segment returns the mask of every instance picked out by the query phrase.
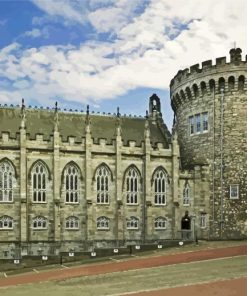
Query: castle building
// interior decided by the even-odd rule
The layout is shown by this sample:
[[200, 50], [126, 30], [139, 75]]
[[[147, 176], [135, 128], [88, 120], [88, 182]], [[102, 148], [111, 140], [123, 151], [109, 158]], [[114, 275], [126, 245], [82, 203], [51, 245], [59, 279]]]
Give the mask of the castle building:
[[203, 62], [201, 69], [198, 64], [179, 72], [172, 80], [170, 85], [171, 93], [171, 104], [176, 116], [176, 128], [180, 147], [182, 168], [188, 169], [197, 165], [209, 165], [209, 181], [210, 187], [207, 196], [210, 208], [209, 215], [209, 237], [230, 239], [246, 237], [247, 231], [247, 115], [247, 85], [246, 81], [247, 69], [247, 58], [243, 62], [240, 48], [230, 49], [230, 60], [228, 64], [225, 57], [217, 58], [214, 66], [211, 60]]
[[151, 96], [149, 102], [149, 111], [145, 117], [133, 117], [119, 114], [96, 114], [92, 112], [67, 111], [58, 109], [26, 108], [23, 100], [22, 107], [0, 106], [0, 258], [10, 258], [22, 255], [52, 255], [62, 252], [91, 250], [95, 248], [111, 248], [137, 244], [158, 243], [173, 239], [185, 239], [242, 238], [246, 237], [246, 121], [245, 74], [247, 69], [246, 62], [241, 62], [241, 50], [234, 48], [231, 52], [231, 62], [227, 64], [225, 58], [217, 59], [214, 67], [211, 61], [202, 63], [202, 69], [197, 65], [178, 73], [171, 82], [171, 101], [176, 117], [171, 135], [163, 121], [160, 100], [155, 94]]

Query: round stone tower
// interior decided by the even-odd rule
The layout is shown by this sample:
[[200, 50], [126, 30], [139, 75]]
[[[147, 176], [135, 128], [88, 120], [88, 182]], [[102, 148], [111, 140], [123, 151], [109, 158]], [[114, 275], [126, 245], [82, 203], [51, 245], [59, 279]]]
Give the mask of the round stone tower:
[[230, 49], [230, 62], [226, 63], [226, 57], [217, 58], [214, 66], [211, 60], [203, 62], [200, 68], [199, 63], [190, 67], [190, 69], [180, 70], [170, 83], [171, 97], [171, 104], [175, 114], [175, 127], [177, 131], [180, 148], [182, 168], [189, 169], [197, 165], [209, 165], [211, 172], [211, 188], [208, 194], [210, 201], [210, 237], [233, 238], [247, 237], [247, 113], [247, 56], [244, 62], [241, 56], [242, 49], [238, 48]]

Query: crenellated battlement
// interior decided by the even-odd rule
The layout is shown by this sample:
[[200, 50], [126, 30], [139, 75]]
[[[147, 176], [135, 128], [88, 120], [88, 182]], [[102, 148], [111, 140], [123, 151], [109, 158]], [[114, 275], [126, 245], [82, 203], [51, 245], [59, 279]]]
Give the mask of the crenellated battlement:
[[224, 92], [245, 91], [247, 90], [247, 55], [244, 62], [242, 61], [241, 50], [240, 48], [235, 48], [230, 50], [230, 61], [228, 64], [226, 57], [222, 57], [216, 58], [216, 61], [214, 65], [212, 60], [203, 61], [201, 65], [197, 64], [193, 65], [189, 68], [183, 70], [179, 70], [176, 76], [171, 81], [170, 86], [172, 107], [174, 111], [185, 101], [212, 94], [213, 92], [216, 94], [221, 92], [221, 89], [224, 89]]

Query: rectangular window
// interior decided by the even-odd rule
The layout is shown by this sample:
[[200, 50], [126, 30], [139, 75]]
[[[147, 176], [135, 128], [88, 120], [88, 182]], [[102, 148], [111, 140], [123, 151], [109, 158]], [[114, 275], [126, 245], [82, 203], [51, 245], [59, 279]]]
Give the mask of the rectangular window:
[[208, 131], [208, 114], [209, 113], [206, 112], [202, 113], [203, 127], [203, 132], [206, 131]]
[[239, 197], [239, 185], [230, 185], [230, 199], [238, 199]]
[[202, 228], [206, 228], [206, 213], [201, 213], [200, 220], [200, 227]]
[[195, 117], [191, 116], [190, 115], [189, 120], [190, 134], [194, 134], [194, 118]]
[[201, 131], [201, 118], [200, 114], [196, 114], [195, 116], [196, 126], [196, 133], [200, 133]]
[[189, 134], [191, 135], [195, 134], [199, 134], [204, 133], [208, 131], [208, 112], [202, 112], [204, 113], [199, 113], [189, 117]]

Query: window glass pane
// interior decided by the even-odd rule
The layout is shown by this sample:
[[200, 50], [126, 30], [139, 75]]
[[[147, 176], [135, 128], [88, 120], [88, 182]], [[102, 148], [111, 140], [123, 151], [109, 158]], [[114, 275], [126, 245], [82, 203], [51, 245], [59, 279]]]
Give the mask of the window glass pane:
[[191, 116], [190, 115], [189, 120], [190, 134], [194, 134], [194, 118], [195, 117]]
[[196, 120], [196, 132], [199, 133], [201, 132], [201, 118], [200, 114], [196, 114], [195, 116]]
[[208, 113], [206, 112], [202, 114], [203, 120], [203, 131], [207, 131], [208, 129]]

